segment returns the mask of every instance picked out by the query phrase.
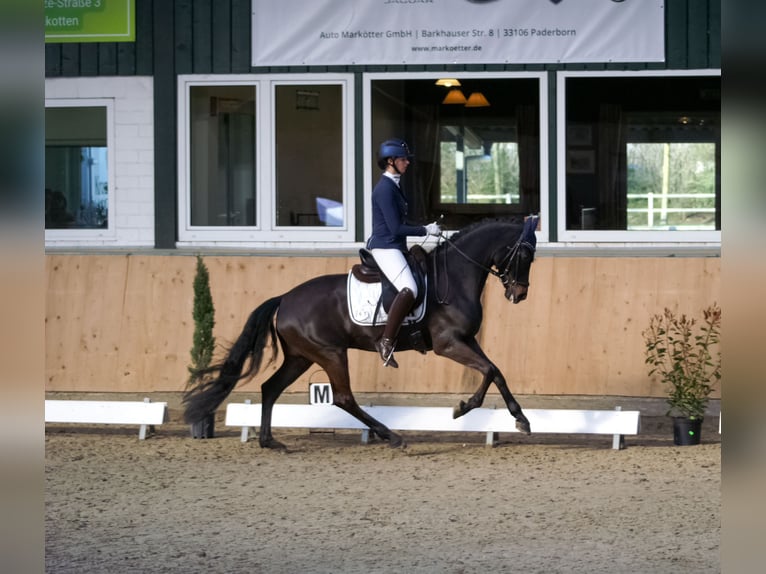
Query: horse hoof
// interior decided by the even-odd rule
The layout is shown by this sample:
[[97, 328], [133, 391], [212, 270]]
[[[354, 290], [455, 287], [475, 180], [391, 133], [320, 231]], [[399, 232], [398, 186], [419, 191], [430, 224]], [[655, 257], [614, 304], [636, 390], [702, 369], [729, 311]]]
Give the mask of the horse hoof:
[[466, 405], [464, 401], [460, 401], [459, 405], [453, 408], [453, 419], [456, 419], [465, 414], [465, 407]]
[[528, 435], [531, 434], [531, 430], [530, 425], [528, 421], [516, 421], [515, 425], [517, 430]]
[[406, 445], [401, 436], [392, 433], [391, 437], [389, 441], [389, 448], [406, 448]]
[[270, 449], [275, 450], [287, 451], [287, 447], [282, 443], [273, 439], [269, 439], [260, 442], [261, 448], [266, 448]]

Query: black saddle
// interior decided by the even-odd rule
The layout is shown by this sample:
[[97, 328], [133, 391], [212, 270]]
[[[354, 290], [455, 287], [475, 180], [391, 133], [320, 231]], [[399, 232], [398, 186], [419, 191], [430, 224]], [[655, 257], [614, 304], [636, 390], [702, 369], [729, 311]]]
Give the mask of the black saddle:
[[[397, 289], [380, 270], [371, 252], [363, 247], [359, 252], [361, 262], [352, 266], [352, 273], [359, 281], [367, 283], [375, 283], [380, 282], [382, 286], [381, 304], [387, 313], [391, 304], [397, 293]], [[425, 278], [427, 270], [426, 258], [427, 254], [421, 246], [415, 245], [404, 255], [412, 271], [418, 290], [418, 295], [412, 308], [419, 306], [425, 298]]]

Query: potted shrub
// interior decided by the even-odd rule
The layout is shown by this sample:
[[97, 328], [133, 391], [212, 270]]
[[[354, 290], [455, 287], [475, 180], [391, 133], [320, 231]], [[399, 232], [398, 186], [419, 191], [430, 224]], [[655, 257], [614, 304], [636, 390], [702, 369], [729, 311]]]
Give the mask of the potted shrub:
[[[190, 352], [191, 356], [191, 363], [188, 368], [190, 373], [190, 382], [196, 372], [203, 370], [209, 366], [214, 352], [215, 340], [213, 333], [215, 311], [209, 284], [209, 272], [201, 256], [197, 255], [196, 262], [196, 272], [193, 284], [194, 296], [193, 310], [192, 314], [194, 322], [193, 346]], [[191, 424], [191, 438], [214, 438], [214, 413], [202, 420]]]
[[719, 344], [721, 321], [721, 308], [715, 303], [702, 311], [701, 320], [665, 308], [663, 313], [652, 316], [648, 328], [642, 333], [645, 341], [645, 354], [650, 376], [657, 375], [667, 387], [669, 408], [666, 414], [674, 418], [674, 443], [678, 445], [699, 444], [701, 424], [709, 402], [710, 395], [721, 379], [721, 357]]

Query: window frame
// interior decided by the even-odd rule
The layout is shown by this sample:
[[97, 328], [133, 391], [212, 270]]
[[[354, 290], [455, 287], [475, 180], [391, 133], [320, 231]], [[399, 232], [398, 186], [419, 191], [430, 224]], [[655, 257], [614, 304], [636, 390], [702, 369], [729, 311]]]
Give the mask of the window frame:
[[[107, 203], [108, 209], [107, 228], [91, 229], [80, 229], [76, 228], [64, 229], [45, 229], [45, 242], [67, 240], [67, 241], [110, 240], [117, 239], [115, 210], [116, 206], [116, 156], [114, 113], [114, 98], [45, 98], [45, 108], [105, 108], [106, 114], [107, 176], [108, 188]], [[44, 144], [47, 148], [47, 137]]]
[[[537, 79], [539, 88], [538, 98], [539, 114], [539, 159], [540, 171], [539, 176], [540, 198], [540, 229], [536, 234], [538, 242], [548, 242], [549, 235], [548, 231], [550, 218], [549, 207], [549, 187], [548, 158], [549, 138], [548, 73], [544, 71], [512, 72], [440, 72], [398, 72], [362, 73], [363, 158], [374, 158], [376, 153], [375, 145], [372, 141], [372, 82], [378, 80], [436, 80], [446, 75], [468, 80], [473, 79]], [[373, 170], [377, 170], [375, 162], [371, 160], [363, 162], [364, 216], [364, 236], [368, 238], [372, 231], [372, 207], [371, 198], [373, 183]]]
[[661, 246], [666, 246], [671, 243], [708, 244], [712, 246], [720, 246], [721, 238], [721, 230], [673, 231], [669, 230], [587, 230], [567, 229], [566, 214], [567, 187], [566, 170], [566, 121], [566, 80], [572, 78], [647, 77], [721, 76], [721, 69], [692, 69], [688, 70], [596, 71], [557, 71], [556, 115], [557, 193], [556, 199], [558, 216], [557, 233], [558, 241], [562, 243], [589, 244], [617, 243], [626, 244], [634, 243], [643, 245], [654, 244]]
[[[354, 244], [356, 223], [355, 219], [354, 110], [353, 106], [354, 75], [343, 73], [319, 74], [178, 75], [178, 235], [177, 246], [217, 245], [221, 246], [245, 244], [256, 247], [288, 246], [293, 243], [300, 245], [319, 243]], [[276, 119], [275, 92], [279, 85], [324, 85], [341, 85], [342, 127], [343, 149], [338, 161], [342, 162], [344, 219], [344, 226], [277, 226], [274, 208], [276, 201], [275, 163]], [[255, 112], [256, 121], [255, 142], [256, 221], [254, 226], [192, 226], [190, 204], [191, 183], [189, 170], [191, 153], [190, 122], [189, 117], [191, 88], [197, 86], [254, 86], [256, 91]]]

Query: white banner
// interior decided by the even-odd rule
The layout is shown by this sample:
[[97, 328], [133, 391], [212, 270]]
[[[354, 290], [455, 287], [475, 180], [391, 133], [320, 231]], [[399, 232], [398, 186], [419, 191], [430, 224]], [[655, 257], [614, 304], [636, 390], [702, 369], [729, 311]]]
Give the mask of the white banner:
[[659, 62], [664, 61], [664, 8], [662, 0], [252, 0], [252, 66], [437, 64]]

